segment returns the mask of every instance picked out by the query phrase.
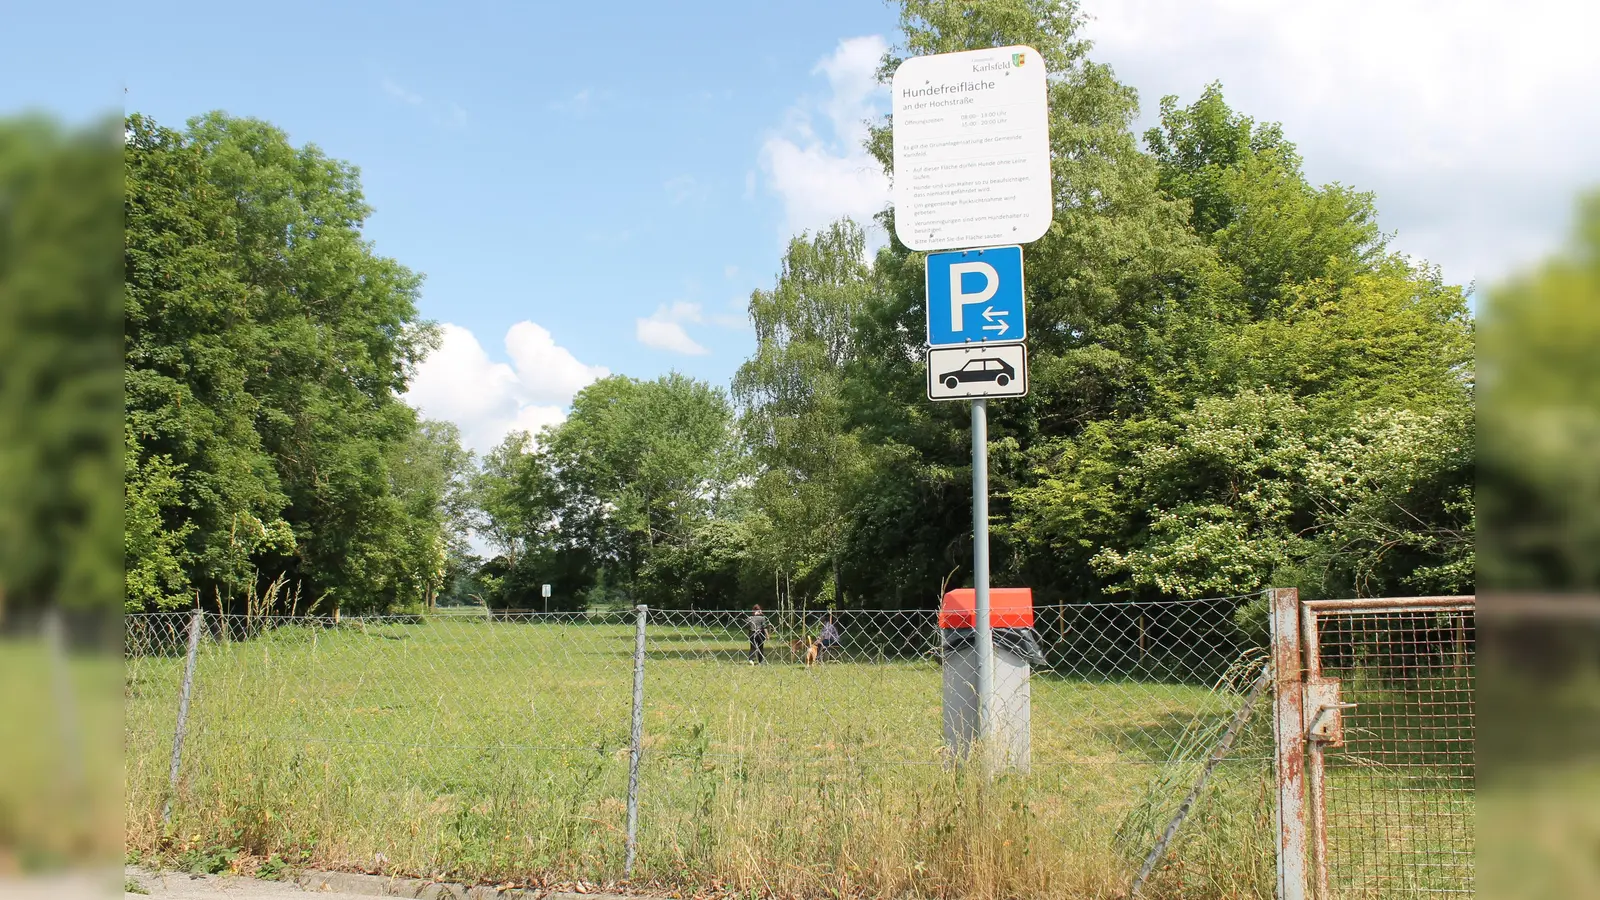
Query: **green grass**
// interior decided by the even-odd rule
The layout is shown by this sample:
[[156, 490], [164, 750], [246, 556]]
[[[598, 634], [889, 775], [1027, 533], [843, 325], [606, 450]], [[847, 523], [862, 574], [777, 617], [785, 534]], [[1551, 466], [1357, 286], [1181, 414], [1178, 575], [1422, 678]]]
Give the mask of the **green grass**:
[[119, 829], [122, 711], [117, 683], [122, 665], [113, 655], [60, 654], [38, 639], [0, 638], [0, 875], [102, 864], [119, 859], [122, 836]]
[[[205, 644], [200, 655], [181, 787], [170, 830], [159, 822], [183, 659], [178, 655], [130, 660], [127, 667], [126, 828], [130, 849], [198, 858], [222, 851], [305, 864], [477, 881], [608, 880], [622, 874], [634, 636], [628, 625], [494, 623], [453, 618], [418, 624], [279, 629], [246, 642]], [[941, 754], [940, 669], [930, 660], [838, 662], [807, 670], [772, 647], [773, 665], [745, 666], [742, 642], [722, 631], [651, 626], [647, 669], [637, 881], [795, 896], [1120, 898], [1158, 829], [1188, 787], [1196, 766], [1169, 764], [1179, 746], [1203, 755], [1194, 737], [1233, 715], [1238, 696], [1187, 685], [1035, 677], [1032, 684], [1032, 770], [984, 786]], [[1270, 738], [1265, 715], [1258, 714], [1232, 760], [1221, 767], [1173, 854], [1144, 894], [1151, 899], [1272, 897]]]

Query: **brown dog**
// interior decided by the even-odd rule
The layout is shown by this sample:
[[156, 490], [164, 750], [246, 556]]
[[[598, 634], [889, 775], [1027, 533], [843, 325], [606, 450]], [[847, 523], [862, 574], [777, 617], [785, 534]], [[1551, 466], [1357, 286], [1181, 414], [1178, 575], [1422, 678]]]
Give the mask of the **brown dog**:
[[789, 647], [790, 647], [792, 658], [798, 661], [807, 651], [807, 642], [802, 638], [798, 637], [790, 641]]
[[818, 661], [820, 652], [820, 640], [811, 642], [805, 651], [805, 666], [810, 667]]

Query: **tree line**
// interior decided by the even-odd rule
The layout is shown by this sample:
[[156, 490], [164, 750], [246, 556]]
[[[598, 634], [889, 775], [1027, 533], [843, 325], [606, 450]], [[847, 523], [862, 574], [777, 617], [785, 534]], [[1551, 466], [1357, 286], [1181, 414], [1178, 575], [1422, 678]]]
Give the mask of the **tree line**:
[[428, 605], [442, 587], [462, 547], [463, 490], [470, 463], [452, 424], [423, 421], [400, 397], [411, 373], [438, 336], [415, 312], [421, 276], [376, 252], [360, 231], [368, 213], [355, 167], [327, 156], [314, 146], [293, 147], [283, 132], [263, 122], [215, 113], [196, 118], [180, 133], [137, 113], [125, 119], [124, 293], [125, 606], [131, 611], [203, 604], [225, 611], [394, 610]]
[[[1232, 110], [1215, 84], [1187, 107], [1165, 97], [1158, 127], [1135, 136], [1136, 95], [1088, 55], [1075, 10], [1055, 4], [903, 2], [904, 52], [931, 53], [1023, 42], [1041, 50], [1049, 64], [1056, 219], [1046, 237], [1026, 248], [1032, 393], [991, 409], [991, 504], [995, 582], [1033, 586], [1038, 601], [1237, 595], [1284, 583], [1313, 596], [1469, 592], [1474, 583], [1474, 331], [1462, 288], [1388, 247], [1371, 193], [1307, 181], [1298, 151], [1280, 128]], [[863, 228], [849, 220], [792, 240], [773, 288], [754, 292], [748, 308], [758, 343], [725, 395], [677, 376], [645, 384], [615, 376], [580, 393], [569, 420], [535, 437], [513, 436], [481, 477], [503, 501], [487, 513], [519, 542], [506, 564], [500, 603], [523, 606], [538, 581], [555, 581], [573, 601], [624, 599], [656, 605], [739, 606], [758, 599], [843, 606], [920, 607], [970, 575], [970, 468], [966, 406], [926, 401], [922, 357], [923, 257], [892, 240], [869, 259]], [[892, 122], [874, 127], [870, 148], [891, 175]], [[892, 208], [878, 222], [892, 235]]]
[[[845, 220], [791, 240], [774, 283], [748, 302], [757, 345], [726, 389], [673, 373], [653, 380], [612, 375], [579, 391], [563, 423], [510, 437], [479, 461], [463, 450], [453, 426], [422, 420], [398, 398], [436, 334], [415, 312], [421, 278], [361, 238], [366, 207], [355, 170], [259, 121], [209, 114], [174, 132], [136, 114], [126, 120], [126, 560], [129, 609], [205, 603], [388, 612], [453, 601], [541, 609], [540, 584], [554, 586], [553, 609], [591, 605], [912, 607], [932, 605], [941, 587], [971, 583], [970, 466], [967, 407], [925, 399], [923, 257], [893, 240], [893, 209], [877, 217], [889, 242], [871, 254], [863, 224]], [[1048, 64], [1056, 217], [1047, 235], [1026, 248], [1031, 394], [990, 408], [993, 583], [1032, 586], [1037, 602], [1243, 595], [1270, 584], [1298, 586], [1308, 596], [1450, 593], [1474, 589], [1475, 331], [1463, 289], [1388, 245], [1372, 195], [1340, 184], [1313, 185], [1283, 129], [1232, 109], [1215, 83], [1189, 105], [1163, 98], [1159, 126], [1135, 135], [1136, 93], [1090, 57], [1075, 5], [1018, 0], [973, 4], [903, 0], [903, 44], [882, 62], [885, 81], [902, 55], [1028, 43]], [[874, 123], [868, 148], [892, 176], [892, 121]], [[488, 560], [471, 555], [468, 529], [493, 548]]]

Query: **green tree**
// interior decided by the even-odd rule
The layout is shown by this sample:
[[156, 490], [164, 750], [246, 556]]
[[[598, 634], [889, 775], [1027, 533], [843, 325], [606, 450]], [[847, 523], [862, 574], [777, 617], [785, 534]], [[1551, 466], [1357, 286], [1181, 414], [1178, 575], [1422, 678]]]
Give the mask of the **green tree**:
[[439, 593], [446, 588], [454, 567], [460, 567], [467, 554], [467, 534], [471, 526], [470, 479], [474, 471], [473, 454], [461, 446], [459, 428], [449, 422], [424, 420], [406, 442], [397, 447], [389, 464], [391, 489], [400, 506], [401, 524], [397, 532], [403, 541], [401, 551], [407, 596], [414, 597], [425, 607], [432, 608]]
[[[642, 574], [661, 556], [684, 551], [698, 541], [704, 525], [731, 510], [733, 484], [741, 464], [727, 396], [706, 384], [675, 373], [648, 382], [617, 375], [597, 381], [577, 393], [566, 422], [546, 428], [535, 440], [525, 433], [514, 433], [490, 454], [474, 488], [486, 532], [503, 552], [494, 574], [501, 579], [497, 606], [522, 605], [539, 583], [549, 582], [567, 598], [616, 591], [634, 599], [640, 596]], [[681, 592], [658, 601], [660, 605], [686, 605], [694, 600]]]
[[[1031, 482], [1030, 469], [1065, 452], [1067, 441], [1097, 421], [1122, 419], [1158, 403], [1170, 374], [1190, 369], [1199, 346], [1187, 337], [1209, 319], [1224, 275], [1215, 257], [1189, 226], [1189, 205], [1163, 192], [1155, 160], [1141, 151], [1129, 127], [1137, 111], [1136, 96], [1105, 67], [1088, 59], [1077, 4], [1006, 0], [989, 3], [915, 0], [901, 4], [905, 45], [888, 56], [880, 74], [887, 79], [903, 53], [933, 53], [1010, 44], [1027, 44], [1041, 52], [1049, 69], [1050, 136], [1055, 217], [1047, 235], [1027, 248], [1031, 395], [991, 408], [991, 510], [995, 525], [992, 551], [997, 578], [1028, 582], [1044, 596], [1097, 591], [1100, 579], [1087, 564], [1094, 551], [1083, 547], [1068, 556], [1019, 554], [1021, 536], [1009, 529], [1012, 491]], [[873, 594], [903, 602], [927, 602], [945, 575], [957, 569], [957, 583], [970, 577], [970, 480], [967, 409], [961, 404], [927, 404], [919, 345], [926, 313], [921, 256], [892, 241], [875, 262], [880, 292], [862, 318], [859, 359], [846, 391], [864, 443], [876, 446], [871, 495], [858, 499], [851, 540], [852, 571], [871, 583]], [[870, 145], [887, 170], [892, 166], [892, 122], [874, 128]]]
[[803, 234], [791, 240], [774, 289], [753, 291], [748, 310], [756, 332], [757, 348], [734, 377], [734, 395], [743, 407], [742, 430], [756, 472], [751, 504], [760, 512], [752, 521], [764, 570], [804, 580], [824, 599], [844, 602], [839, 570], [852, 480], [860, 470], [863, 455], [854, 432], [849, 429], [842, 389], [845, 368], [855, 354], [855, 318], [864, 308], [873, 285], [865, 257], [865, 234], [856, 223], [844, 219], [813, 235]]
[[1159, 166], [1161, 187], [1172, 197], [1191, 203], [1193, 229], [1216, 249], [1242, 303], [1241, 313], [1255, 318], [1268, 314], [1287, 288], [1318, 280], [1341, 284], [1359, 272], [1370, 271], [1386, 258], [1385, 240], [1379, 230], [1373, 195], [1335, 184], [1315, 188], [1304, 179], [1300, 155], [1276, 123], [1261, 124], [1232, 110], [1224, 100], [1220, 83], [1212, 83], [1189, 107], [1179, 107], [1174, 95], [1161, 99], [1161, 126], [1147, 130], [1145, 138]]
[[[1136, 500], [1127, 519], [1141, 530], [1130, 539], [1107, 541], [1091, 561], [1113, 592], [1145, 592], [1178, 597], [1231, 596], [1259, 590], [1274, 582], [1299, 586], [1308, 596], [1449, 593], [1470, 590], [1473, 582], [1472, 417], [1462, 408], [1421, 413], [1388, 407], [1363, 412], [1339, 429], [1319, 425], [1316, 417], [1286, 394], [1245, 392], [1232, 397], [1203, 399], [1167, 426], [1162, 438], [1145, 442], [1120, 472], [1122, 489]], [[1054, 504], [1040, 504], [1041, 518], [1027, 523], [1042, 538], [1076, 523], [1053, 520]], [[1061, 491], [1064, 485], [1048, 482], [1040, 490]]]
[[471, 481], [471, 503], [475, 528], [505, 559], [508, 566], [514, 567], [522, 556], [530, 539], [537, 540], [541, 529], [555, 513], [555, 504], [541, 459], [534, 454], [533, 437], [525, 431], [514, 431], [487, 454]]
[[[1040, 599], [1239, 592], [1282, 576], [1316, 591], [1419, 590], [1429, 585], [1464, 585], [1471, 570], [1473, 333], [1462, 290], [1387, 250], [1371, 194], [1306, 182], [1297, 151], [1276, 125], [1262, 125], [1229, 109], [1215, 84], [1188, 108], [1169, 98], [1143, 152], [1130, 127], [1138, 109], [1134, 93], [1088, 56], [1077, 5], [1023, 1], [906, 0], [901, 6], [905, 43], [884, 59], [885, 79], [903, 55], [1025, 43], [1048, 61], [1054, 219], [1048, 234], [1027, 248], [1031, 394], [990, 407], [990, 473], [995, 579], [1032, 585]], [[884, 602], [926, 602], [946, 574], [970, 572], [968, 417], [964, 404], [928, 404], [922, 392], [923, 257], [892, 240], [874, 262], [872, 296], [859, 317], [843, 386], [848, 425], [872, 454], [851, 506], [845, 543], [848, 574]], [[874, 126], [869, 146], [888, 170], [892, 162], [893, 122]]]
[[1600, 541], [1600, 406], [1600, 368], [1595, 365], [1595, 348], [1600, 346], [1600, 190], [1580, 197], [1568, 243], [1547, 259], [1486, 293], [1479, 349], [1485, 362], [1480, 482], [1484, 504], [1484, 580], [1499, 591], [1594, 591], [1600, 584], [1600, 560], [1592, 550]]
[[[240, 591], [252, 578], [253, 557], [268, 535], [292, 547], [292, 533], [281, 515], [287, 501], [255, 425], [264, 410], [251, 389], [253, 373], [269, 365], [258, 353], [264, 329], [251, 309], [252, 289], [240, 275], [231, 249], [238, 236], [230, 199], [207, 180], [203, 150], [179, 134], [135, 113], [127, 120], [125, 232], [126, 305], [125, 346], [126, 417], [140, 459], [128, 467], [129, 495], [142, 493], [138, 483], [146, 461], [182, 473], [177, 498], [160, 508], [161, 529], [169, 535], [183, 534], [184, 583], [207, 594]], [[145, 565], [137, 555], [127, 561], [131, 571]], [[183, 598], [168, 594], [160, 605], [178, 604]]]
[[393, 260], [376, 255], [359, 230], [371, 211], [362, 197], [356, 168], [328, 157], [313, 145], [294, 148], [282, 131], [263, 122], [213, 113], [190, 122], [189, 138], [205, 152], [207, 179], [233, 201], [237, 236], [230, 249], [243, 279], [255, 289], [251, 310], [263, 325], [259, 350], [267, 366], [248, 387], [263, 405], [257, 426], [289, 502], [284, 516], [294, 529], [296, 546], [287, 568], [335, 608], [381, 609], [398, 601], [404, 568], [392, 538], [404, 522], [387, 501], [387, 460], [391, 448], [406, 440], [416, 425], [416, 413], [399, 399], [414, 366], [431, 345], [435, 332], [416, 322], [415, 301], [421, 278]]
[[1192, 224], [1221, 264], [1204, 289], [1209, 318], [1174, 314], [1163, 338], [1179, 366], [1144, 369], [1153, 392], [1126, 416], [1099, 417], [1080, 434], [1047, 438], [1038, 445], [1036, 480], [1013, 492], [1018, 518], [1009, 533], [1038, 553], [1087, 559], [1103, 591], [1193, 596], [1247, 592], [1273, 581], [1296, 584], [1310, 595], [1470, 588], [1473, 559], [1472, 449], [1473, 329], [1460, 288], [1385, 252], [1369, 194], [1306, 184], [1294, 149], [1276, 125], [1260, 126], [1228, 109], [1215, 84], [1189, 109], [1163, 102], [1163, 128], [1148, 133], [1167, 192], [1193, 206]]
[[127, 418], [140, 458], [132, 477], [163, 459], [180, 483], [179, 501], [159, 508], [165, 533], [182, 535], [189, 587], [226, 608], [280, 577], [327, 609], [380, 610], [422, 601], [438, 555], [443, 517], [428, 505], [411, 449], [420, 431], [415, 412], [400, 399], [410, 373], [434, 340], [434, 330], [416, 319], [415, 300], [421, 277], [375, 252], [360, 230], [368, 213], [355, 168], [310, 146], [293, 147], [283, 132], [264, 122], [214, 113], [194, 119], [181, 134], [135, 114], [127, 119], [126, 235], [127, 328], [125, 338]]
[[766, 587], [764, 573], [751, 563], [767, 558], [757, 542], [766, 534], [754, 535], [746, 519], [713, 518], [696, 525], [685, 540], [657, 546], [641, 568], [633, 599], [657, 608], [731, 609], [745, 607]]
[[123, 398], [117, 352], [121, 321], [118, 200], [121, 150], [116, 129], [103, 122], [70, 131], [41, 116], [0, 119], [0, 626], [10, 612], [31, 613], [50, 605], [104, 614], [115, 612], [123, 578], [117, 550], [123, 525], [119, 490], [125, 438], [118, 426]]
[[675, 373], [648, 382], [617, 376], [599, 380], [577, 394], [568, 420], [547, 435], [543, 450], [557, 485], [563, 529], [576, 524], [578, 533], [597, 536], [596, 545], [632, 579], [647, 552], [658, 543], [683, 544], [694, 525], [708, 517], [726, 497], [732, 450], [732, 414], [723, 392]]
[[[124, 522], [125, 580], [124, 608], [126, 612], [175, 608], [193, 602], [189, 592], [190, 578], [187, 567], [191, 560], [184, 544], [195, 525], [173, 514], [183, 495], [182, 468], [166, 456], [146, 456], [129, 428], [126, 438]], [[173, 517], [182, 522], [175, 530], [168, 523]]]

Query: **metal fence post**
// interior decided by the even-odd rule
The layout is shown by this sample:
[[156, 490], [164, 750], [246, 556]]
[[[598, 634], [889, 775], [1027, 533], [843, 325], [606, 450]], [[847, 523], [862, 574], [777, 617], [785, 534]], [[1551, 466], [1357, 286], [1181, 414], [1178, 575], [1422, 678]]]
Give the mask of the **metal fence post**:
[[[1308, 845], [1310, 853], [1312, 896], [1316, 900], [1328, 900], [1329, 886], [1324, 746], [1322, 741], [1308, 739], [1305, 744], [1305, 769], [1308, 792]], [[1302, 604], [1300, 614], [1304, 680], [1308, 683], [1320, 681], [1322, 677], [1320, 642], [1316, 610], [1309, 604]], [[1302, 717], [1314, 721], [1318, 712], [1312, 699], [1313, 708], [1302, 710]], [[1316, 691], [1310, 691], [1313, 698]]]
[[82, 807], [85, 778], [83, 764], [82, 741], [72, 682], [72, 674], [63, 611], [52, 607], [47, 613], [44, 625], [51, 661], [55, 703], [58, 717], [60, 743], [62, 750], [62, 771], [70, 802]]
[[199, 641], [205, 613], [197, 607], [192, 613], [188, 636], [187, 657], [182, 683], [169, 770], [169, 787], [162, 813], [162, 823], [164, 827], [170, 825], [172, 806], [179, 782], [182, 748], [185, 736]]
[[1276, 791], [1275, 816], [1277, 828], [1276, 844], [1278, 900], [1306, 900], [1307, 882], [1303, 706], [1304, 696], [1298, 591], [1294, 589], [1270, 589], [1265, 593], [1269, 606], [1274, 687], [1274, 731]]
[[643, 694], [646, 639], [647, 606], [642, 604], [636, 607], [636, 626], [634, 659], [630, 765], [627, 800], [626, 849], [624, 876], [631, 879], [636, 857], [637, 841], [639, 770], [642, 753], [643, 725]]

